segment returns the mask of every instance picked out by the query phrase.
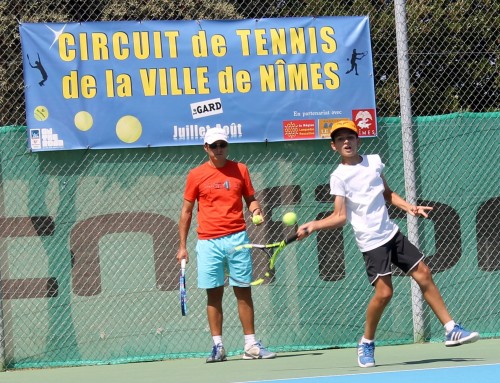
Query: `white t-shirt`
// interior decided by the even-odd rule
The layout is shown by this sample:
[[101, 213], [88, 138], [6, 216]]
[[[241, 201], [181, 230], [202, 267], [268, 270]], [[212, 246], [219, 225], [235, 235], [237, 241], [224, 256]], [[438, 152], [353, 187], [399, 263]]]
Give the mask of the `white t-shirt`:
[[330, 194], [345, 197], [347, 219], [352, 225], [358, 247], [362, 253], [376, 248], [388, 242], [399, 230], [398, 226], [390, 219], [383, 194], [384, 187], [381, 175], [385, 166], [378, 155], [362, 156], [362, 162], [356, 165], [348, 165], [340, 164], [330, 176]]

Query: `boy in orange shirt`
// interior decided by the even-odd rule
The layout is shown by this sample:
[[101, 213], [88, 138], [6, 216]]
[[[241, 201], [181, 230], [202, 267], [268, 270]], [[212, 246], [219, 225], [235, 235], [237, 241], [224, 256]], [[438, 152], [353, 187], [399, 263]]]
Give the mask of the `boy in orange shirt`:
[[222, 306], [225, 274], [224, 269], [226, 263], [231, 277], [229, 282], [237, 299], [239, 316], [244, 333], [245, 343], [243, 359], [265, 359], [274, 358], [276, 354], [267, 350], [255, 337], [253, 301], [250, 284], [252, 277], [252, 260], [250, 250], [246, 249], [236, 252], [227, 252], [236, 246], [249, 242], [243, 212], [243, 199], [252, 215], [262, 215], [259, 203], [255, 198], [254, 192], [247, 165], [227, 159], [228, 149], [228, 136], [223, 128], [210, 128], [204, 137], [204, 149], [208, 156], [208, 161], [189, 172], [184, 193], [184, 201], [179, 222], [179, 232], [180, 242], [177, 258], [189, 260], [186, 244], [195, 202], [198, 201], [198, 241], [196, 246], [198, 269], [198, 287], [207, 290], [207, 314], [214, 345], [206, 363], [226, 361], [226, 355], [222, 340], [223, 311]]

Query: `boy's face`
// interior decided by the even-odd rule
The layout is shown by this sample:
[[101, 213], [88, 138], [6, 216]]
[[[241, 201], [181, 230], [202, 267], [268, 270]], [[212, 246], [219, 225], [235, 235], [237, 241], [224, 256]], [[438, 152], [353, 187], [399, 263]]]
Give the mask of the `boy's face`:
[[331, 143], [332, 149], [336, 151], [344, 158], [354, 157], [358, 155], [358, 149], [360, 142], [358, 137], [352, 130], [348, 129], [340, 129], [334, 133], [334, 137]]

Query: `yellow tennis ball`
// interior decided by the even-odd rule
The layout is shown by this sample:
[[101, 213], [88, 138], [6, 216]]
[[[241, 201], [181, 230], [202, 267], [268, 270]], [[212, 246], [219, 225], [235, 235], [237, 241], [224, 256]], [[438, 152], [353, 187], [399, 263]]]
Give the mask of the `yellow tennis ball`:
[[49, 113], [47, 108], [45, 106], [41, 105], [39, 106], [37, 106], [34, 110], [34, 116], [36, 120], [41, 121], [45, 121], [48, 117]]
[[93, 118], [91, 114], [89, 112], [85, 111], [79, 111], [79, 112], [75, 114], [74, 121], [75, 126], [80, 130], [82, 131], [86, 131], [90, 129], [93, 125]]
[[285, 214], [282, 219], [283, 223], [288, 226], [292, 226], [296, 224], [297, 220], [297, 216], [296, 213], [292, 212], [289, 212]]
[[255, 215], [252, 217], [252, 221], [254, 225], [260, 225], [263, 221], [263, 219], [261, 215]]
[[118, 138], [122, 141], [126, 143], [133, 143], [141, 137], [142, 133], [142, 125], [139, 119], [131, 115], [127, 115], [120, 118], [116, 125], [116, 134]]

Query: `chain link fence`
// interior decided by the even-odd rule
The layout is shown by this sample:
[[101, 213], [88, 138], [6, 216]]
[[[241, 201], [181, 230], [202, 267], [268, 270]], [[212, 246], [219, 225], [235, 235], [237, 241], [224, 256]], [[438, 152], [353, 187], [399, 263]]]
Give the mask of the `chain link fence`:
[[[391, 215], [411, 238], [417, 239], [453, 317], [486, 337], [498, 337], [500, 325], [499, 168], [498, 30], [500, 6], [497, 1], [407, 1], [404, 15], [393, 2], [384, 0], [333, 2], [329, 1], [261, 0], [241, 2], [221, 1], [117, 1], [113, 0], [13, 2], [0, 1], [0, 87], [0, 162], [1, 168], [0, 265], [0, 366], [14, 368], [110, 363], [206, 356], [212, 344], [205, 313], [205, 293], [196, 287], [195, 232], [190, 233], [189, 246], [193, 259], [188, 268], [189, 316], [181, 318], [178, 295], [177, 228], [186, 173], [207, 159], [200, 147], [29, 153], [26, 148], [25, 114], [18, 22], [41, 22], [166, 19], [232, 19], [268, 17], [369, 15], [372, 35], [379, 137], [362, 140], [362, 153], [379, 153], [387, 167], [386, 179], [397, 193], [435, 208], [429, 219], [413, 222], [398, 210], [390, 209]], [[254, 289], [257, 335], [276, 352], [332, 347], [354, 347], [363, 331], [365, 306], [372, 292], [365, 275], [362, 257], [355, 245], [350, 227], [321, 233], [286, 248], [278, 260], [274, 281]], [[338, 160], [326, 141], [230, 145], [230, 157], [247, 163], [267, 217], [266, 225], [255, 227], [248, 220], [250, 236], [254, 242], [274, 241], [294, 230], [280, 224], [282, 213], [296, 211], [301, 223], [331, 213], [333, 206], [327, 182]], [[380, 324], [377, 336], [379, 345], [443, 340], [443, 328], [426, 305], [416, 306], [410, 279], [395, 272], [395, 294]], [[225, 295], [224, 341], [231, 356], [242, 352], [243, 338], [232, 292], [228, 289]], [[398, 43], [400, 27], [408, 33], [407, 52]], [[256, 273], [263, 267], [257, 256], [253, 261]], [[409, 88], [398, 86], [406, 74]], [[406, 73], [401, 59], [409, 63]]]

